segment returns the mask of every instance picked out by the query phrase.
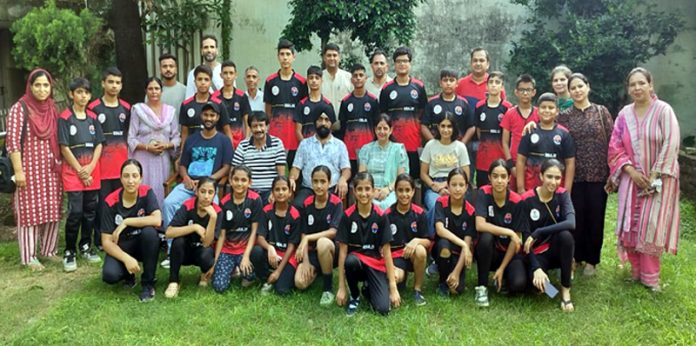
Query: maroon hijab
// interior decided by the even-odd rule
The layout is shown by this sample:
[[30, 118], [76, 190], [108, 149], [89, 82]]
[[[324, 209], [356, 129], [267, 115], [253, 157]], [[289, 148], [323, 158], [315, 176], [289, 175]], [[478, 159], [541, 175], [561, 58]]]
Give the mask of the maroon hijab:
[[[25, 93], [20, 99], [26, 106], [28, 114], [25, 114], [28, 123], [32, 133], [38, 137], [45, 140], [49, 140], [51, 149], [57, 161], [60, 157], [60, 150], [57, 137], [57, 131], [58, 113], [53, 99], [54, 83], [51, 75], [45, 69], [37, 68], [30, 73], [26, 84]], [[48, 79], [51, 86], [51, 92], [48, 98], [44, 101], [40, 101], [36, 99], [31, 90], [32, 80], [37, 73], [43, 73]]]

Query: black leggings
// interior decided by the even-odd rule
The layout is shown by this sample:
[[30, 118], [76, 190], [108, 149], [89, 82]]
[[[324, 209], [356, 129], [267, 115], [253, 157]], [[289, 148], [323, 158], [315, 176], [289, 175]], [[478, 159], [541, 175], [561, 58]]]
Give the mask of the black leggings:
[[[417, 150], [412, 152], [407, 152], [407, 154], [409, 161], [409, 175], [415, 179], [420, 179], [420, 164], [421, 164]], [[415, 202], [420, 203], [420, 200]]]
[[76, 251], [78, 232], [81, 231], [81, 237], [79, 243], [80, 251], [90, 247], [92, 233], [94, 230], [99, 190], [91, 190], [89, 191], [82, 191], [68, 192], [68, 215], [65, 226], [66, 239], [65, 240], [65, 246], [66, 250]]
[[202, 273], [208, 272], [214, 263], [214, 250], [210, 247], [204, 247], [200, 245], [196, 245], [185, 236], [173, 239], [171, 247], [170, 258], [170, 271], [169, 282], [179, 282], [179, 272], [182, 265], [195, 265], [199, 267]]
[[[265, 282], [271, 273], [271, 269], [269, 264], [267, 251], [256, 244], [252, 249], [250, 256], [250, 261], [252, 262], [256, 275]], [[274, 288], [277, 294], [283, 295], [291, 293], [294, 286], [294, 278], [296, 269], [288, 262], [283, 269], [278, 279], [274, 284]]]
[[[571, 277], [573, 253], [575, 243], [570, 231], [565, 230], [556, 234], [552, 237], [549, 249], [545, 252], [535, 256], [541, 269], [548, 274], [548, 270], [551, 269], [560, 268], [561, 272], [561, 285], [567, 288], [571, 287]], [[530, 282], [532, 281], [533, 273], [530, 268], [529, 274]]]
[[[475, 253], [476, 253], [478, 273], [478, 285], [487, 287], [489, 279], [489, 272], [494, 271], [500, 266], [505, 255], [505, 253], [495, 249], [495, 237], [489, 233], [478, 233], [478, 242]], [[515, 254], [505, 269], [504, 274], [504, 278], [507, 284], [508, 291], [511, 293], [519, 293], [525, 291], [527, 284], [527, 280], [526, 267], [522, 257]]]
[[[439, 284], [446, 284], [447, 277], [454, 269], [460, 257], [461, 248], [452, 244], [448, 239], [438, 239], [438, 240], [432, 250], [432, 254], [438, 267], [439, 277]], [[459, 284], [457, 288], [457, 292], [460, 293], [464, 290], [466, 274], [466, 270], [464, 267], [460, 273]], [[445, 258], [441, 257], [440, 252], [444, 249], [449, 249], [451, 254], [449, 258]], [[456, 255], [453, 251], [459, 252]]]
[[374, 310], [383, 315], [387, 315], [390, 310], [390, 303], [388, 281], [385, 273], [374, 269], [361, 262], [358, 257], [352, 254], [348, 254], [344, 263], [346, 278], [350, 291], [350, 294], [353, 299], [359, 298], [360, 292], [358, 285], [359, 281], [366, 281], [367, 287], [365, 294]]
[[[125, 252], [137, 260], [143, 263], [141, 278], [141, 284], [144, 286], [154, 286], [158, 255], [159, 243], [159, 239], [157, 231], [152, 227], [146, 227], [141, 230], [141, 234], [129, 237], [124, 235], [119, 236], [118, 246]], [[123, 263], [117, 259], [107, 254], [104, 260], [104, 264], [102, 270], [102, 277], [103, 281], [109, 284], [114, 284], [126, 279], [134, 279], [134, 275], [129, 273]]]
[[584, 261], [592, 265], [596, 265], [600, 263], [600, 258], [604, 235], [604, 224], [607, 200], [607, 195], [604, 189], [604, 183], [582, 182], [575, 182], [573, 186], [571, 197], [575, 210], [576, 216], [576, 227], [572, 234], [575, 240], [575, 259], [578, 263]]

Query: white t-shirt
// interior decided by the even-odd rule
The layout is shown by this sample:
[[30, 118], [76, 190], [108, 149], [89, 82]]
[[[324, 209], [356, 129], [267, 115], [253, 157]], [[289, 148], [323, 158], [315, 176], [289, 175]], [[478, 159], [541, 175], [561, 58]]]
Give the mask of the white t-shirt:
[[425, 146], [421, 154], [420, 161], [429, 164], [429, 171], [428, 173], [431, 178], [440, 178], [447, 177], [450, 171], [455, 168], [469, 165], [470, 163], [466, 147], [461, 141], [456, 140], [449, 144], [443, 145], [438, 139], [431, 139]]

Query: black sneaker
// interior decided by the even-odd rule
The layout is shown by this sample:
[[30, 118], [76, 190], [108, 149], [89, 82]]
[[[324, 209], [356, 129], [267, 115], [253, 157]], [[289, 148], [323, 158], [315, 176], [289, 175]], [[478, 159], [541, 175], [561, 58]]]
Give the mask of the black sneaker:
[[65, 273], [66, 272], [72, 272], [76, 270], [77, 270], [76, 257], [74, 252], [70, 250], [66, 250], [64, 253], [63, 264]]
[[135, 275], [130, 275], [124, 279], [123, 283], [123, 287], [126, 289], [131, 289], [135, 287], [136, 285]]
[[154, 287], [150, 286], [143, 286], [143, 289], [139, 296], [140, 303], [141, 302], [149, 302], [155, 299], [155, 291]]

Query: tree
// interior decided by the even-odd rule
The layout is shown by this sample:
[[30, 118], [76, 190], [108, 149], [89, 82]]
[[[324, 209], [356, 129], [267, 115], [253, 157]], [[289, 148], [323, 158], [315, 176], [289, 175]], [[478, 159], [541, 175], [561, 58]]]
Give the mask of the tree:
[[529, 73], [539, 80], [547, 81], [549, 72], [556, 65], [565, 64], [575, 71], [584, 73], [589, 80], [594, 94], [592, 101], [606, 105], [614, 115], [625, 102], [624, 77], [634, 67], [657, 55], [664, 54], [684, 25], [682, 17], [677, 14], [660, 11], [657, 5], [643, 0], [512, 0], [513, 3], [521, 4], [529, 8], [531, 14], [528, 23], [532, 28], [524, 31], [520, 40], [513, 43], [508, 69], [512, 74]]
[[145, 92], [142, 83], [146, 80], [147, 76], [146, 58], [140, 25], [140, 18], [138, 4], [132, 0], [114, 0], [108, 15], [108, 22], [114, 34], [116, 49], [116, 60], [117, 66], [120, 66], [123, 74], [123, 88], [120, 96], [130, 103], [134, 103], [139, 102], [144, 99]]
[[90, 76], [95, 72], [94, 68], [97, 64], [92, 53], [96, 36], [102, 24], [101, 20], [93, 15], [89, 10], [84, 9], [78, 14], [71, 10], [57, 8], [54, 0], [49, 0], [44, 7], [34, 8], [23, 17], [12, 24], [11, 29], [14, 34], [13, 40], [14, 46], [12, 53], [16, 63], [19, 67], [28, 70], [38, 67], [46, 68], [57, 79], [56, 90], [59, 95], [66, 94], [68, 82], [76, 76]]
[[288, 5], [291, 9], [291, 20], [282, 31], [282, 36], [292, 41], [298, 51], [308, 50], [313, 47], [311, 40], [313, 33], [319, 36], [321, 44], [321, 49], [328, 43], [331, 35], [344, 31], [350, 32], [351, 39], [361, 41], [365, 47], [365, 52], [368, 56], [376, 47], [389, 50], [397, 44], [408, 44], [413, 37], [416, 25], [414, 13], [414, 8], [425, 0], [401, 0], [397, 1], [371, 0], [356, 1], [338, 0], [315, 1], [311, 0], [290, 0]]

